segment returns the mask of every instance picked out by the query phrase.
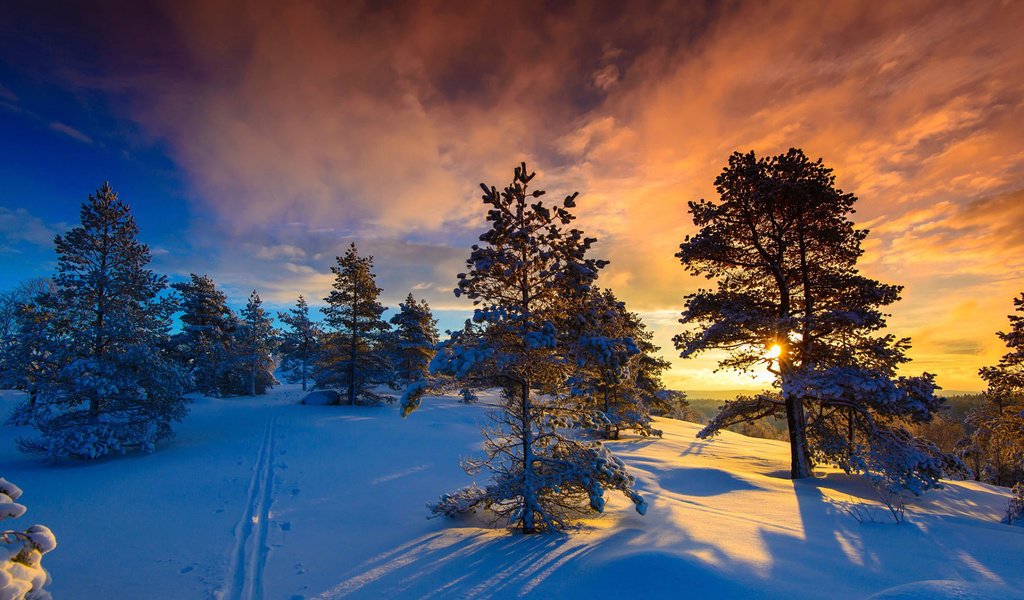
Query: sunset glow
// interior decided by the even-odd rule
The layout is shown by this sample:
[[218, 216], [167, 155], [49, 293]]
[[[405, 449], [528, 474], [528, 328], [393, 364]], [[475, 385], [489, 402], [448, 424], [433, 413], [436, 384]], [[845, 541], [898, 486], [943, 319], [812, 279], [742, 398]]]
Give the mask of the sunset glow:
[[860, 265], [865, 276], [905, 286], [886, 331], [913, 339], [907, 373], [933, 372], [946, 390], [981, 390], [978, 368], [996, 362], [1004, 347], [996, 337], [1024, 284], [1024, 2], [834, 2], [667, 3], [644, 9], [620, 2], [525, 6], [515, 3], [197, 2], [24, 4], [0, 19], [0, 169], [6, 189], [0, 208], [0, 289], [51, 272], [53, 236], [68, 229], [87, 194], [107, 179], [133, 207], [143, 241], [152, 245], [155, 269], [180, 282], [192, 272], [210, 274], [238, 306], [254, 287], [276, 309], [292, 302], [300, 292], [317, 304], [330, 290], [332, 260], [353, 241], [375, 260], [386, 306], [395, 307], [411, 290], [437, 310], [443, 328], [458, 328], [472, 307], [452, 294], [456, 278], [485, 224], [478, 183], [501, 186], [519, 160], [529, 161], [550, 197], [579, 191], [576, 225], [599, 240], [593, 253], [612, 261], [598, 281], [642, 315], [672, 366], [666, 383], [682, 390], [760, 388], [769, 376], [716, 371], [715, 355], [682, 360], [671, 344], [685, 295], [710, 282], [688, 276], [673, 255], [686, 236], [695, 233], [686, 202], [716, 196], [713, 182], [733, 150], [772, 155], [796, 146], [835, 169], [838, 186], [859, 196], [855, 221], [870, 231]]

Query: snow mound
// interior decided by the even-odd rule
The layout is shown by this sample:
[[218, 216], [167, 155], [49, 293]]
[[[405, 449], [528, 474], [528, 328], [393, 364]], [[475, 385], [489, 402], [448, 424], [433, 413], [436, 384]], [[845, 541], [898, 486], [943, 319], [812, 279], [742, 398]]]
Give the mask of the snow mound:
[[310, 393], [303, 397], [300, 404], [309, 405], [336, 405], [340, 403], [340, 395], [337, 391], [331, 390], [319, 390]]

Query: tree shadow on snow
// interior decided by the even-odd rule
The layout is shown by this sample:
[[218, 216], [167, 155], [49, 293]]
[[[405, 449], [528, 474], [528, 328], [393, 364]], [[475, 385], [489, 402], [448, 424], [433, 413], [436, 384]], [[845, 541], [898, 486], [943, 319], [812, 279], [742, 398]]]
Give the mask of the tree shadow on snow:
[[[954, 580], [982, 585], [1005, 585], [1004, 576], [1014, 570], [995, 544], [990, 552], [970, 538], [978, 536], [980, 522], [976, 520], [945, 516], [938, 517], [914, 512], [913, 505], [944, 493], [945, 489], [933, 490], [920, 499], [911, 499], [907, 505], [905, 522], [897, 524], [870, 484], [862, 477], [831, 472], [823, 477], [792, 482], [803, 529], [801, 536], [764, 528], [760, 533], [772, 559], [768, 580], [781, 583], [821, 580], [823, 568], [835, 574], [827, 578], [829, 598], [860, 598], [900, 585], [927, 580]], [[861, 522], [842, 507], [844, 505], [861, 507]], [[992, 522], [992, 534], [999, 534], [998, 523]], [[949, 527], [957, 521], [967, 523], [967, 527]]]
[[741, 588], [729, 580], [727, 573], [707, 569], [703, 563], [715, 548], [677, 539], [671, 545], [659, 548], [647, 543], [651, 532], [635, 527], [628, 527], [628, 517], [617, 532], [594, 540], [583, 527], [571, 534], [542, 534], [526, 536], [505, 531], [470, 528], [453, 528], [431, 534], [374, 557], [346, 573], [338, 584], [314, 597], [319, 600], [346, 598], [411, 598], [570, 597], [631, 595], [644, 594], [644, 580], [656, 582], [649, 591], [680, 590], [696, 593], [705, 592], [734, 597], [749, 595], [750, 590]]

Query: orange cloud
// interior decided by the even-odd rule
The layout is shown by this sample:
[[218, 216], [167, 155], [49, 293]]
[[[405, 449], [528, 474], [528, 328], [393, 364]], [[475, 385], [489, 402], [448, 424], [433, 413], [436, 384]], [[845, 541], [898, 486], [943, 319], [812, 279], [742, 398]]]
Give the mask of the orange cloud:
[[[867, 2], [812, 3], [768, 2], [633, 8], [624, 3], [570, 5], [412, 2], [395, 4], [306, 2], [168, 2], [159, 10], [164, 28], [151, 44], [175, 42], [175, 69], [155, 61], [101, 79], [79, 72], [67, 75], [78, 85], [103, 88], [120, 97], [147, 133], [167, 143], [202, 204], [195, 243], [219, 247], [213, 271], [241, 286], [259, 285], [282, 297], [301, 291], [322, 298], [328, 265], [351, 238], [373, 255], [389, 295], [422, 288], [433, 302], [458, 307], [447, 294], [470, 244], [485, 225], [476, 183], [503, 184], [518, 160], [530, 160], [552, 196], [580, 190], [579, 226], [602, 239], [596, 250], [613, 261], [603, 277], [633, 309], [655, 316], [657, 338], [667, 347], [685, 294], [706, 283], [687, 277], [673, 255], [685, 235], [693, 232], [685, 202], [714, 195], [712, 182], [734, 149], [773, 154], [797, 145], [835, 169], [840, 186], [860, 196], [857, 219], [873, 228], [863, 265], [867, 274], [908, 287], [890, 322], [893, 332], [915, 336], [914, 368], [935, 370], [948, 388], [979, 388], [976, 370], [999, 354], [994, 336], [1022, 282], [1019, 233], [1024, 165], [1024, 3]], [[671, 383], [697, 389], [748, 385], [748, 380], [710, 374], [715, 360], [676, 361]]]

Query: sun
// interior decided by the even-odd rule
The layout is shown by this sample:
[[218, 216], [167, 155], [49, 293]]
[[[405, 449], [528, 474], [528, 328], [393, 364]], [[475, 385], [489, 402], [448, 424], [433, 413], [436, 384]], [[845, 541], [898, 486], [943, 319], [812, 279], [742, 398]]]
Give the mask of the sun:
[[774, 359], [778, 358], [781, 354], [782, 349], [779, 344], [774, 344], [769, 347], [766, 357], [770, 359]]

